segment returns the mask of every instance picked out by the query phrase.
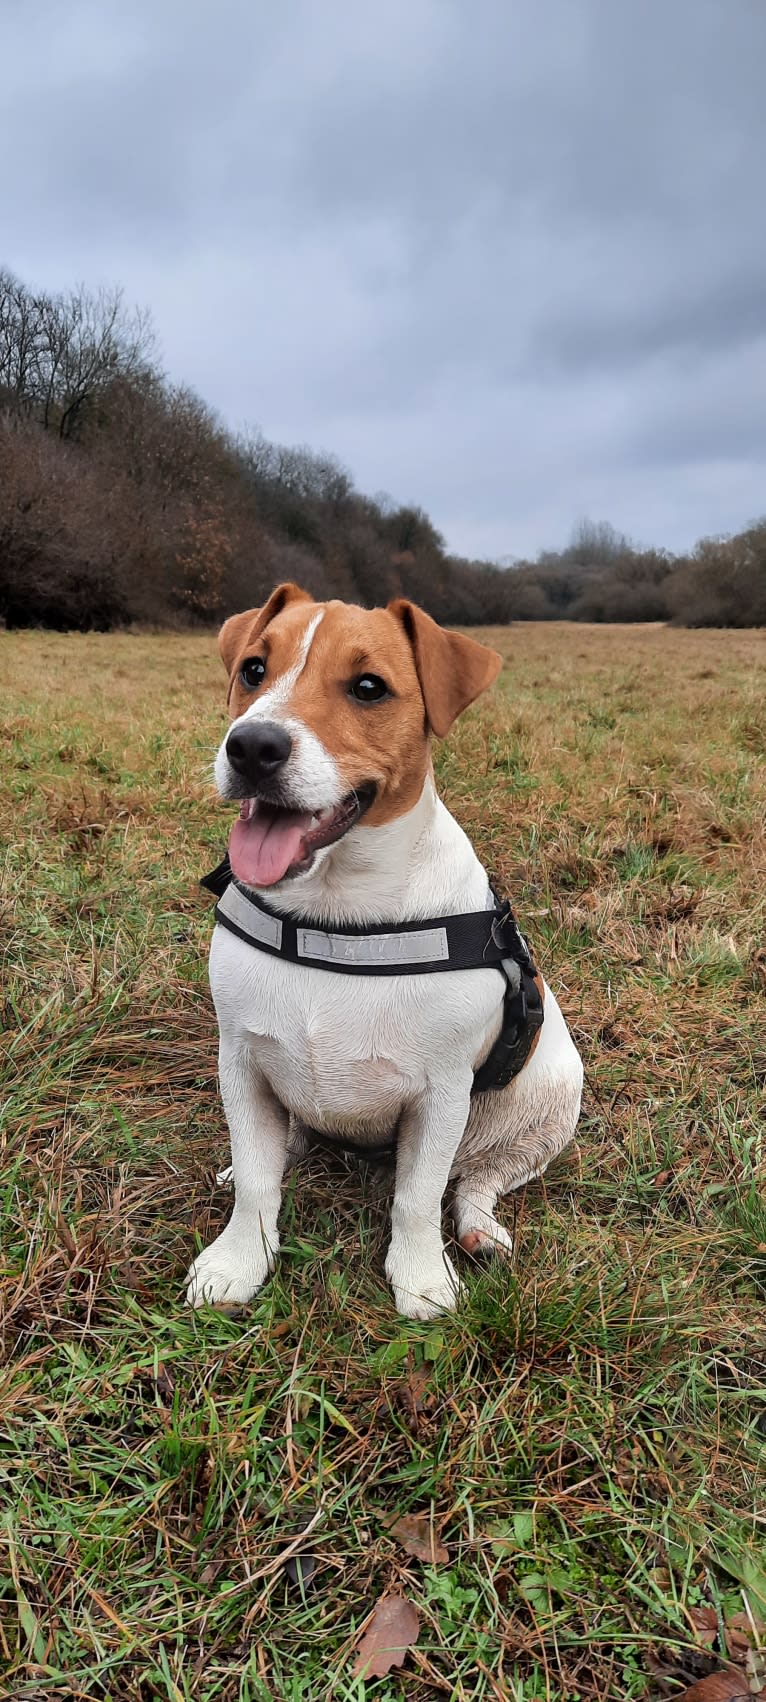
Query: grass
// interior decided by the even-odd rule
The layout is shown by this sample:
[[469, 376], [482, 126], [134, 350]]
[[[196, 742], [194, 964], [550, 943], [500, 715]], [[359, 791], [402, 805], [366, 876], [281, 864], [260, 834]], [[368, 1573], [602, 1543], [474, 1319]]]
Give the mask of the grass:
[[[427, 1699], [611, 1699], [671, 1695], [705, 1663], [694, 1647], [701, 1607], [766, 1618], [766, 1537], [757, 1477], [766, 1435], [765, 1204], [766, 642], [757, 634], [539, 625], [491, 634], [510, 659], [499, 688], [461, 722], [436, 759], [443, 794], [516, 904], [586, 1059], [587, 1090], [578, 1148], [504, 1208], [516, 1231], [516, 1268], [468, 1271], [468, 1297], [457, 1318], [416, 1326], [395, 1316], [382, 1274], [391, 1174], [318, 1154], [288, 1187], [279, 1273], [241, 1317], [185, 1312], [179, 1286], [192, 1252], [224, 1223], [230, 1201], [213, 1176], [227, 1156], [205, 963], [211, 916], [196, 879], [219, 858], [229, 816], [211, 797], [209, 763], [223, 726], [223, 680], [210, 638], [7, 634], [1, 641], [5, 1097], [1, 1219], [4, 1365], [0, 1377], [0, 1682], [7, 1697], [222, 1702]], [[420, 1639], [401, 1670], [367, 1682], [352, 1677], [353, 1646], [375, 1600], [390, 1588], [412, 1599], [421, 1617]], [[429, 1512], [450, 1557], [436, 1566], [410, 1558], [386, 1527], [393, 1515]], [[311, 1563], [284, 1568], [283, 1553], [309, 1519]]]

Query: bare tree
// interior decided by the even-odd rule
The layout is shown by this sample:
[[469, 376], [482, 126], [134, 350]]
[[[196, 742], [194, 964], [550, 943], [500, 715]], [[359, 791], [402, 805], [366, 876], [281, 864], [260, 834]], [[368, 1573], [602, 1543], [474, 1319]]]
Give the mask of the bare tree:
[[6, 269], [0, 269], [0, 401], [7, 411], [18, 417], [25, 417], [32, 413], [39, 397], [41, 365], [45, 357], [45, 324], [41, 298], [33, 296], [20, 281]]
[[140, 310], [126, 311], [121, 289], [100, 290], [92, 294], [82, 286], [68, 295], [50, 298], [48, 313], [48, 368], [43, 423], [47, 429], [56, 424], [60, 438], [71, 438], [76, 434], [84, 412], [97, 394], [118, 375], [127, 380], [136, 377], [147, 364], [153, 348], [154, 334], [149, 316]]
[[585, 518], [574, 526], [570, 543], [565, 553], [571, 561], [586, 564], [605, 564], [617, 559], [633, 549], [630, 540], [618, 531], [607, 521], [595, 522]]
[[140, 310], [127, 310], [120, 289], [103, 289], [91, 293], [83, 286], [64, 294], [33, 293], [8, 271], [0, 271], [0, 395], [6, 407], [19, 416], [36, 418], [45, 430], [55, 430], [63, 440], [76, 436], [86, 408], [118, 374], [130, 381], [149, 365], [155, 339], [149, 315]]

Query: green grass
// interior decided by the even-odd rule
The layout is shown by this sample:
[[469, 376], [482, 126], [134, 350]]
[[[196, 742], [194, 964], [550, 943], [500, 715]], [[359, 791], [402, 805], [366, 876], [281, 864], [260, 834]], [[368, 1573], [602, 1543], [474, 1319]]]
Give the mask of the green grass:
[[[283, 1212], [284, 1247], [277, 1275], [242, 1316], [187, 1313], [180, 1285], [192, 1253], [224, 1224], [230, 1201], [213, 1177], [228, 1151], [215, 1080], [215, 1028], [205, 978], [211, 912], [195, 881], [219, 856], [229, 819], [210, 791], [209, 764], [223, 726], [223, 680], [210, 638], [2, 635], [3, 1007], [5, 1042], [1, 1228], [4, 1362], [0, 1382], [0, 1682], [7, 1697], [245, 1702], [415, 1698], [620, 1699], [668, 1695], [701, 1668], [694, 1611], [766, 1615], [766, 1545], [761, 1470], [766, 1427], [765, 820], [766, 644], [755, 634], [532, 626], [492, 635], [511, 659], [500, 685], [437, 753], [441, 789], [494, 874], [512, 894], [585, 1058], [588, 1085], [578, 1145], [540, 1182], [505, 1202], [517, 1249], [514, 1270], [463, 1266], [468, 1293], [457, 1317], [415, 1326], [395, 1316], [382, 1273], [391, 1174], [318, 1155], [290, 1181]], [[366, 1683], [351, 1676], [357, 1634], [381, 1592], [394, 1588], [417, 1605], [421, 1638], [401, 1669]], [[386, 1528], [393, 1514], [430, 1511], [450, 1557], [435, 1567], [409, 1557]], [[288, 1577], [281, 1556], [309, 1518], [314, 1575]]]

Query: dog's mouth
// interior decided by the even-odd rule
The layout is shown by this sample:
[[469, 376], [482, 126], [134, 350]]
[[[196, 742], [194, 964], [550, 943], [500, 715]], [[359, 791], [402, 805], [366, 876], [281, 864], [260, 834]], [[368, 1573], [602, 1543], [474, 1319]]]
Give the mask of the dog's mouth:
[[232, 829], [229, 842], [229, 857], [233, 873], [243, 884], [258, 888], [271, 887], [286, 878], [307, 872], [317, 851], [338, 842], [353, 828], [373, 802], [376, 789], [373, 782], [361, 785], [347, 794], [339, 805], [313, 813], [287, 808], [258, 797], [242, 799], [240, 814]]

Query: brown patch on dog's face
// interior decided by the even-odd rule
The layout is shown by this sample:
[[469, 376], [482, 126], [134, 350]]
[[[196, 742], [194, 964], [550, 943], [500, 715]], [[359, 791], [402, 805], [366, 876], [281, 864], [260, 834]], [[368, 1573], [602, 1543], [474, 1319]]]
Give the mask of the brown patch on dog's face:
[[[278, 588], [263, 609], [232, 618], [221, 632], [220, 647], [231, 676], [229, 700], [234, 719], [263, 699], [265, 715], [269, 708], [310, 730], [336, 763], [348, 792], [373, 781], [376, 798], [360, 825], [380, 825], [412, 809], [419, 798], [430, 767], [430, 731], [445, 732], [457, 714], [496, 676], [502, 658], [474, 641], [442, 630], [416, 607], [401, 600], [386, 609], [366, 610], [339, 602], [316, 604], [292, 585]], [[263, 678], [254, 690], [241, 675], [244, 662], [263, 664]], [[322, 615], [307, 645], [310, 626]]]
[[[230, 706], [239, 670], [245, 658], [256, 652], [258, 641], [262, 633], [281, 611], [289, 605], [299, 604], [316, 606], [310, 595], [291, 582], [285, 582], [276, 588], [262, 608], [249, 610], [230, 617], [222, 626], [218, 635], [218, 649], [225, 667], [230, 677], [228, 700]], [[233, 718], [243, 712], [240, 708], [232, 711]]]

